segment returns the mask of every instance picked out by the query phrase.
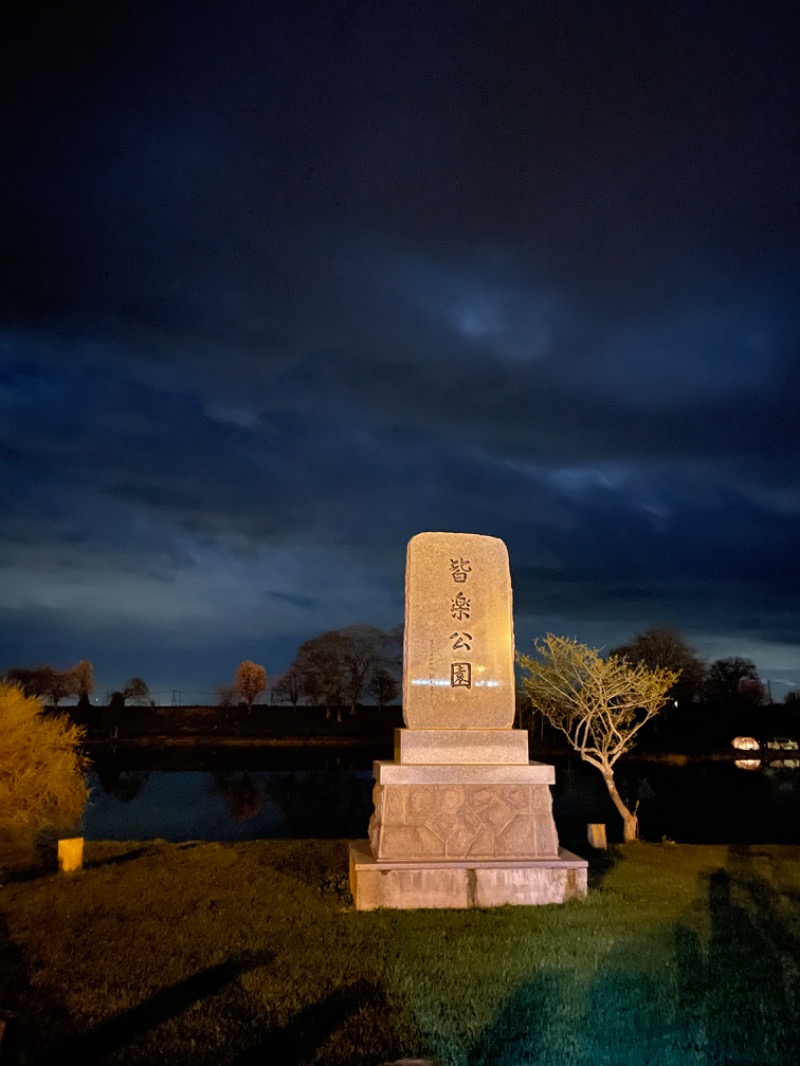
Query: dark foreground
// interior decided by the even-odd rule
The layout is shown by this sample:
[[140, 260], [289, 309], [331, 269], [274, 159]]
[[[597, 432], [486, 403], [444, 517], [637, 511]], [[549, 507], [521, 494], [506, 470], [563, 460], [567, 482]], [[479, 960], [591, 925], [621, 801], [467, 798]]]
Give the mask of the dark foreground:
[[477, 911], [355, 912], [347, 888], [345, 842], [304, 840], [226, 844], [88, 844], [85, 870], [64, 876], [32, 867], [6, 872], [0, 895], [0, 1007], [11, 1014], [0, 1056], [5, 1064], [42, 1062], [173, 1063], [377, 1064], [405, 1056], [429, 1057], [439, 1064], [572, 1064], [795, 1063], [800, 1060], [800, 847], [630, 845], [591, 855], [589, 900], [564, 906]]

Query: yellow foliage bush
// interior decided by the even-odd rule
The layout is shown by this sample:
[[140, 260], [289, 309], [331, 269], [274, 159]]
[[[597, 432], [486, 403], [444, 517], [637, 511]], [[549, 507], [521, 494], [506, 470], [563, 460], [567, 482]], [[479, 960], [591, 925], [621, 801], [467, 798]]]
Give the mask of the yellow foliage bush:
[[43, 829], [69, 827], [81, 816], [89, 795], [84, 776], [86, 760], [79, 746], [85, 733], [82, 728], [71, 723], [66, 716], [45, 714], [40, 700], [25, 695], [16, 685], [0, 683], [0, 841], [32, 841]]

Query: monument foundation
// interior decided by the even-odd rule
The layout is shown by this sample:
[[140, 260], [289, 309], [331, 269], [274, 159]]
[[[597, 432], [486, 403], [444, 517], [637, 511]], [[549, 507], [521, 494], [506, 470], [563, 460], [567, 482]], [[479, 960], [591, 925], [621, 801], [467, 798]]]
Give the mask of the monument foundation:
[[396, 730], [394, 762], [375, 762], [374, 810], [367, 840], [350, 845], [350, 882], [357, 909], [392, 908], [454, 908], [555, 903], [587, 895], [587, 862], [559, 847], [549, 790], [555, 779], [553, 766], [528, 761], [528, 732], [513, 729], [514, 707], [513, 638], [510, 576], [505, 545], [496, 538], [468, 534], [426, 533], [413, 537], [408, 546], [403, 676], [403, 711], [406, 728]]

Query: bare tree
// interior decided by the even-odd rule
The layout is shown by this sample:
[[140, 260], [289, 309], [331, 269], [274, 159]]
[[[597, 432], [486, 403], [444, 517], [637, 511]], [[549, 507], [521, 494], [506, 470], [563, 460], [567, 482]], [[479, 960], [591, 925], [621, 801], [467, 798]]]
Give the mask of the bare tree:
[[69, 669], [69, 673], [72, 677], [74, 693], [78, 698], [79, 704], [88, 706], [90, 694], [94, 691], [93, 666], [89, 661], [82, 660]]
[[744, 677], [739, 680], [736, 691], [739, 702], [745, 706], [760, 706], [764, 704], [767, 698], [767, 690], [765, 684], [758, 678], [748, 677]]
[[337, 707], [337, 718], [341, 720], [341, 705], [343, 693], [345, 689], [345, 676], [343, 639], [339, 630], [333, 630], [322, 634], [303, 643], [298, 650], [294, 663], [300, 674], [302, 691], [309, 702], [323, 701], [326, 709], [326, 717], [331, 717], [332, 708]]
[[248, 714], [251, 713], [253, 704], [260, 693], [267, 688], [267, 674], [264, 667], [249, 660], [244, 660], [238, 665], [233, 686], [234, 693], [240, 697], [246, 704]]
[[74, 695], [76, 691], [76, 682], [70, 671], [61, 671], [49, 667], [42, 668], [43, 678], [43, 690], [46, 701], [53, 707], [57, 707], [61, 699]]
[[343, 674], [345, 691], [349, 700], [351, 716], [355, 714], [358, 702], [366, 692], [374, 672], [380, 664], [383, 650], [384, 634], [377, 627], [369, 625], [353, 625], [338, 631], [341, 638]]
[[396, 692], [388, 695], [387, 677], [392, 679], [402, 660], [402, 628], [386, 633], [373, 625], [359, 624], [324, 633], [307, 641], [299, 648], [291, 668], [296, 674], [302, 696], [310, 703], [324, 702], [327, 717], [331, 717], [332, 708], [337, 708], [337, 719], [341, 721], [341, 704], [346, 701], [352, 714], [356, 713], [358, 703], [366, 693], [376, 694], [373, 684], [376, 674], [382, 670], [384, 677], [382, 691], [384, 700], [395, 698]]
[[628, 643], [611, 650], [610, 655], [628, 659], [633, 664], [640, 663], [652, 669], [667, 669], [677, 672], [678, 678], [668, 694], [669, 699], [689, 701], [695, 699], [701, 692], [705, 675], [705, 666], [692, 649], [674, 630], [666, 626], [654, 626], [632, 638]]
[[122, 690], [123, 702], [130, 700], [138, 702], [147, 702], [149, 698], [149, 688], [145, 681], [140, 677], [134, 676], [127, 681]]
[[716, 660], [710, 667], [706, 679], [704, 691], [705, 698], [710, 702], [735, 706], [752, 705], [759, 689], [742, 682], [756, 682], [762, 689], [761, 695], [755, 702], [763, 701], [763, 687], [758, 676], [755, 665], [752, 660], [736, 656]]
[[385, 666], [379, 665], [372, 675], [368, 688], [369, 693], [375, 697], [380, 711], [388, 703], [397, 698], [401, 690], [401, 686], [397, 679]]
[[217, 699], [217, 705], [221, 707], [228, 708], [233, 706], [235, 698], [234, 685], [222, 685], [216, 687], [215, 692]]
[[303, 694], [302, 677], [296, 664], [292, 664], [274, 683], [272, 688], [273, 694], [278, 700], [290, 703], [295, 709]]
[[13, 668], [7, 672], [6, 679], [20, 688], [26, 696], [38, 698], [53, 706], [57, 706], [61, 699], [74, 694], [75, 688], [74, 680], [69, 671], [60, 671], [47, 665], [34, 668]]
[[641, 663], [633, 664], [615, 655], [602, 660], [598, 651], [570, 639], [549, 634], [543, 640], [535, 642], [537, 659], [517, 653], [517, 661], [526, 673], [523, 684], [535, 710], [544, 715], [555, 728], [559, 729], [582, 759], [600, 771], [612, 801], [623, 820], [624, 841], [638, 839], [638, 817], [626, 805], [619, 794], [614, 777], [614, 767], [619, 758], [633, 747], [638, 731], [664, 707], [668, 693], [678, 676], [676, 672], [664, 668], [651, 669]]

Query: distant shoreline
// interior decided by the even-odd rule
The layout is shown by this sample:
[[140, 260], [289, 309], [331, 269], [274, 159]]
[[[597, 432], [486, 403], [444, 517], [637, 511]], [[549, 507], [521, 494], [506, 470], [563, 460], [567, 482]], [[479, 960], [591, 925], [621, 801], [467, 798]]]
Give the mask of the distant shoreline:
[[[287, 749], [356, 749], [378, 751], [390, 758], [393, 747], [393, 737], [321, 736], [255, 736], [247, 737], [209, 734], [200, 736], [158, 735], [127, 736], [118, 738], [87, 738], [82, 745], [88, 753], [133, 750], [190, 750], [205, 751], [222, 748], [230, 751], [274, 748]], [[797, 759], [800, 764], [800, 756], [793, 752], [766, 750], [750, 752], [717, 749], [688, 752], [669, 752], [635, 749], [622, 759], [628, 762], [642, 762], [681, 765], [697, 762], [729, 762], [757, 760], [763, 765]], [[530, 756], [531, 761], [578, 757], [570, 748], [531, 749]]]

